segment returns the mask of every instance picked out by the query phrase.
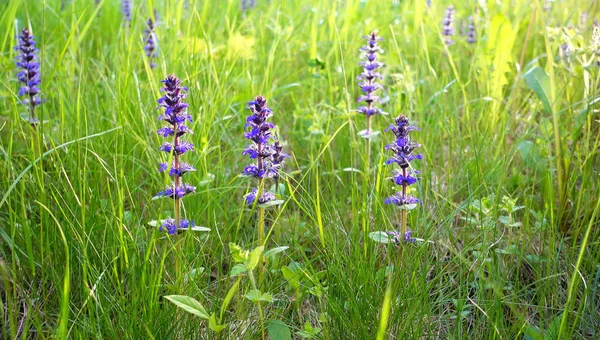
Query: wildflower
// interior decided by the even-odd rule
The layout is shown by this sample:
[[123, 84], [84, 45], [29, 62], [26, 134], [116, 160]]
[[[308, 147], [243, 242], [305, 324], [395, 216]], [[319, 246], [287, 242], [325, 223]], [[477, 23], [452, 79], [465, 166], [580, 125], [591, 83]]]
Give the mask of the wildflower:
[[443, 28], [442, 30], [442, 34], [445, 38], [445, 42], [448, 47], [454, 44], [454, 42], [452, 38], [455, 34], [454, 30], [455, 10], [454, 6], [450, 5], [447, 9], [442, 23]]
[[159, 231], [165, 231], [165, 230], [170, 234], [175, 234], [178, 229], [184, 229], [188, 228], [196, 226], [195, 225], [195, 221], [191, 221], [184, 219], [179, 222], [177, 225], [174, 219], [166, 219], [161, 221], [161, 226], [159, 227]]
[[122, 0], [121, 5], [122, 12], [123, 16], [123, 20], [129, 25], [131, 25], [132, 17], [132, 8], [133, 10], [132, 0]]
[[[185, 123], [192, 122], [192, 118], [187, 112], [188, 104], [183, 102], [187, 95], [187, 88], [181, 85], [181, 81], [173, 75], [169, 75], [162, 82], [165, 86], [160, 90], [166, 94], [158, 100], [159, 108], [165, 111], [159, 116], [159, 120], [165, 121], [168, 125], [157, 130], [158, 135], [164, 138], [168, 138], [173, 141], [163, 143], [158, 150], [173, 154], [173, 160], [168, 174], [174, 179], [173, 184], [156, 194], [155, 198], [168, 197], [174, 199], [175, 211], [175, 219], [163, 220], [161, 230], [166, 229], [170, 234], [174, 233], [176, 229], [187, 228], [194, 225], [181, 217], [180, 214], [180, 199], [187, 195], [196, 192], [196, 187], [182, 182], [182, 176], [187, 173], [196, 170], [189, 164], [181, 161], [180, 157], [188, 151], [193, 151], [194, 145], [181, 139], [182, 137], [191, 132]], [[159, 172], [165, 172], [169, 167], [165, 162], [159, 165]]]
[[28, 29], [23, 29], [18, 38], [18, 43], [15, 49], [20, 52], [17, 58], [17, 66], [22, 70], [16, 75], [21, 86], [17, 95], [27, 97], [21, 102], [29, 107], [30, 113], [29, 123], [34, 127], [40, 122], [36, 117], [35, 108], [42, 103], [40, 96], [40, 90], [38, 86], [41, 82], [40, 67], [37, 56], [38, 50], [35, 46], [36, 45], [34, 37]]
[[468, 20], [467, 29], [466, 31], [467, 41], [469, 44], [473, 44], [477, 42], [477, 36], [473, 16], [469, 16]]
[[256, 6], [256, 0], [241, 0], [240, 5], [241, 3], [241, 9], [244, 14], [245, 14], [251, 9], [255, 8]]
[[409, 242], [411, 243], [416, 241], [416, 239], [412, 237], [412, 232], [413, 231], [409, 230], [403, 234], [403, 237], [401, 237], [401, 233], [400, 233], [396, 231], [391, 231], [386, 233], [393, 241], [397, 245], [401, 243], [402, 238], [405, 242]]
[[376, 91], [383, 89], [383, 86], [376, 81], [383, 79], [382, 76], [376, 71], [384, 65], [378, 61], [378, 54], [384, 52], [378, 45], [378, 41], [383, 40], [376, 34], [379, 33], [375, 30], [370, 35], [363, 37], [367, 41], [367, 45], [359, 49], [363, 53], [362, 58], [365, 60], [358, 64], [363, 67], [363, 72], [358, 76], [360, 88], [364, 94], [357, 101], [364, 102], [366, 105], [359, 107], [357, 111], [367, 117], [367, 128], [359, 133], [360, 136], [367, 138], [377, 134], [371, 130], [371, 116], [379, 114], [386, 114], [375, 105], [379, 102], [379, 97], [375, 95]]
[[[262, 96], [256, 96], [253, 102], [248, 103], [248, 108], [252, 113], [247, 119], [244, 128], [246, 132], [243, 136], [253, 142], [241, 153], [248, 156], [257, 162], [245, 167], [242, 173], [243, 176], [255, 178], [259, 180], [259, 187], [262, 187], [262, 180], [266, 178], [278, 178], [279, 172], [282, 167], [287, 154], [283, 153], [279, 141], [271, 142], [275, 138], [271, 130], [276, 126], [267, 120], [273, 115], [272, 110], [267, 107], [267, 100]], [[268, 192], [263, 192], [258, 200], [258, 204], [264, 204], [276, 199], [275, 195]], [[255, 201], [259, 191], [254, 187], [251, 192], [246, 197], [246, 203], [251, 206]]]
[[568, 65], [571, 55], [571, 48], [567, 42], [564, 43], [560, 45], [559, 54], [562, 59], [564, 62], [564, 63]]
[[411, 169], [411, 161], [421, 159], [423, 155], [414, 153], [415, 149], [419, 148], [420, 144], [411, 141], [410, 136], [410, 131], [418, 131], [418, 128], [410, 124], [407, 117], [401, 115], [395, 119], [395, 123], [385, 130], [393, 132], [396, 138], [394, 142], [386, 146], [386, 150], [391, 151], [393, 155], [386, 161], [386, 164], [396, 164], [400, 167], [400, 171], [396, 170], [393, 173], [392, 181], [401, 187], [401, 191], [395, 193], [391, 196], [385, 199], [384, 204], [393, 204], [402, 210], [402, 216], [401, 233], [395, 232], [388, 233], [388, 235], [395, 237], [395, 240], [400, 240], [399, 235], [404, 235], [404, 240], [411, 242], [415, 240], [411, 238], [411, 231], [406, 229], [407, 219], [407, 211], [415, 208], [421, 201], [413, 196], [408, 195], [407, 190], [409, 186], [416, 183], [419, 172]]
[[147, 22], [147, 27], [144, 31], [144, 38], [145, 44], [144, 49], [145, 53], [149, 60], [149, 66], [152, 68], [156, 67], [156, 64], [153, 59], [157, 57], [156, 46], [157, 39], [154, 30], [154, 23], [152, 19], [153, 18], [149, 18]]

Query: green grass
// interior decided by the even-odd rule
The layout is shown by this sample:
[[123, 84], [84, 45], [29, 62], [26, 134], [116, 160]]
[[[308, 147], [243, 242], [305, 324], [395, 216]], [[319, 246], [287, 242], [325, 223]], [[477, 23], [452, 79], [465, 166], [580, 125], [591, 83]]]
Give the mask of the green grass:
[[[458, 21], [478, 11], [478, 43], [470, 47], [461, 36], [450, 48], [443, 45], [440, 26], [447, 0], [427, 10], [423, 1], [258, 1], [258, 6], [244, 17], [237, 1], [191, 1], [190, 10], [183, 10], [181, 1], [138, 0], [131, 31], [121, 24], [119, 1], [105, 0], [97, 13], [92, 0], [62, 1], [0, 1], [0, 338], [216, 338], [208, 323], [176, 307], [163, 296], [187, 294], [227, 324], [221, 338], [261, 338], [262, 327], [257, 306], [244, 297], [253, 287], [247, 273], [239, 281], [228, 274], [235, 264], [229, 250], [230, 241], [250, 250], [257, 247], [257, 214], [244, 206], [243, 197], [252, 183], [237, 176], [249, 161], [242, 154], [245, 104], [258, 94], [266, 95], [290, 157], [287, 162], [282, 207], [267, 210], [267, 249], [290, 246], [269, 260], [261, 289], [276, 300], [260, 304], [266, 330], [274, 340], [276, 327], [295, 334], [308, 324], [321, 329], [316, 338], [336, 339], [411, 338], [600, 338], [600, 216], [600, 131], [598, 107], [600, 68], [595, 67], [591, 48], [592, 22], [600, 8], [595, 2], [555, 1], [551, 11], [543, 11], [544, 1], [456, 2]], [[422, 171], [415, 194], [425, 203], [409, 214], [409, 226], [423, 242], [395, 247], [366, 240], [364, 231], [386, 231], [398, 227], [400, 212], [382, 203], [393, 191], [384, 146], [393, 138], [389, 132], [372, 141], [368, 164], [366, 142], [356, 135], [366, 123], [357, 113], [360, 37], [377, 28], [382, 38], [387, 116], [373, 117], [374, 128], [383, 130], [402, 112], [421, 128], [412, 138], [422, 144], [423, 160], [412, 165]], [[198, 193], [184, 199], [185, 215], [211, 232], [189, 232], [170, 237], [147, 225], [149, 221], [174, 215], [168, 200], [150, 200], [169, 180], [156, 171], [160, 159], [156, 103], [162, 78], [173, 72], [188, 86], [195, 152], [185, 159], [199, 170], [185, 180], [198, 186]], [[47, 101], [38, 110], [43, 123], [37, 132], [21, 119], [13, 49], [17, 32], [30, 25], [36, 37], [42, 63], [42, 91]], [[143, 54], [142, 29], [153, 8], [160, 12], [158, 68], [151, 70]], [[567, 40], [575, 50], [567, 63], [558, 55], [559, 46]], [[540, 67], [540, 86], [525, 80], [535, 66]], [[580, 11], [591, 13], [585, 27], [579, 28]], [[314, 68], [317, 57], [323, 66]]]

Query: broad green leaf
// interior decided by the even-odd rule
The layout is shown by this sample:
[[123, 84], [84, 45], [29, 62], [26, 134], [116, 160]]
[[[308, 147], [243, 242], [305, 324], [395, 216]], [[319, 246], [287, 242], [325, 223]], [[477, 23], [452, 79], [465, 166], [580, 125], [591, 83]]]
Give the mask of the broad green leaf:
[[274, 300], [274, 299], [270, 293], [263, 293], [259, 298], [260, 301], [267, 302], [273, 302]]
[[259, 246], [254, 249], [249, 255], [246, 262], [246, 266], [250, 271], [254, 269], [255, 269], [259, 262], [261, 256], [264, 250], [264, 246]]
[[255, 303], [259, 301], [261, 297], [262, 294], [260, 290], [252, 289], [254, 290], [250, 290], [247, 294], [243, 295], [249, 300]]
[[283, 204], [285, 202], [282, 200], [274, 200], [263, 204], [258, 204], [257, 206], [260, 208], [265, 208], [269, 207]]
[[208, 320], [209, 322], [209, 328], [215, 332], [215, 333], [219, 333], [220, 332], [228, 326], [224, 325], [219, 325], [217, 321], [215, 313], [212, 313], [209, 318]]
[[287, 266], [283, 266], [281, 270], [284, 277], [293, 289], [297, 289], [300, 288], [300, 278], [302, 273], [299, 269], [298, 267], [290, 265], [289, 267]]
[[379, 231], [375, 231], [377, 232], [373, 232], [369, 233], [369, 238], [376, 242], [381, 243], [387, 244], [388, 243], [392, 243], [394, 242], [392, 238], [391, 240], [389, 236], [386, 232]]
[[207, 232], [211, 231], [211, 229], [206, 227], [196, 226], [193, 227], [188, 230], [195, 231], [203, 232]]
[[235, 265], [234, 265], [231, 270], [230, 273], [230, 277], [234, 277], [239, 275], [248, 271], [248, 269], [245, 264], [239, 263]]
[[235, 294], [236, 293], [241, 281], [241, 278], [238, 278], [235, 283], [229, 290], [227, 294], [222, 303], [221, 309], [220, 312], [220, 318], [222, 319], [224, 313]]
[[180, 308], [203, 319], [208, 320], [210, 316], [201, 303], [192, 298], [188, 296], [176, 295], [172, 295], [168, 296], [165, 296], [165, 298], [173, 303]]
[[551, 87], [550, 83], [550, 79], [547, 73], [540, 67], [536, 66], [523, 75], [525, 82], [530, 89], [534, 92], [541, 101], [543, 105], [544, 109], [547, 113], [552, 113], [551, 96], [550, 91]]
[[291, 332], [289, 328], [283, 321], [277, 320], [269, 320], [267, 327], [269, 338], [272, 340], [291, 340], [292, 338]]
[[264, 253], [264, 257], [271, 257], [288, 249], [290, 247], [288, 246], [280, 246], [282, 247], [277, 247], [269, 250]]
[[239, 246], [233, 243], [229, 243], [230, 252], [234, 261], [238, 263], [243, 263], [247, 260], [249, 252], [244, 250]]

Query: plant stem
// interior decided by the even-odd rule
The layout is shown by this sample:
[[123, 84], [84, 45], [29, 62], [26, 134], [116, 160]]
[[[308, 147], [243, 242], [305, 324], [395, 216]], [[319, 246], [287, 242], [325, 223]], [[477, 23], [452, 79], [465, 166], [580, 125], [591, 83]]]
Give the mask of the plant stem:
[[[264, 316], [263, 313], [261, 303], [262, 302], [258, 301], [256, 303], [259, 314], [260, 324], [261, 322], [261, 327], [262, 339], [264, 340], [265, 338]], [[253, 289], [260, 291], [257, 287], [257, 285], [252, 271], [248, 271], [248, 275], [252, 285]]]
[[[401, 237], [404, 238], [404, 234], [406, 233], [407, 225], [407, 210], [402, 210], [401, 215]], [[402, 197], [404, 198], [406, 197], [407, 187], [407, 183], [403, 181], [402, 188]], [[402, 168], [402, 172], [405, 179], [407, 176], [407, 172], [406, 168]]]

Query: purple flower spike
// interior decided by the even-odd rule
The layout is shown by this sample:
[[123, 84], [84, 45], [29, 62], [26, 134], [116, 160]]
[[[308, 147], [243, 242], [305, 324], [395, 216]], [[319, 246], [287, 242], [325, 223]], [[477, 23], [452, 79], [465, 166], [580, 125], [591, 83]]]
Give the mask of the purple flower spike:
[[[244, 137], [252, 142], [242, 153], [257, 161], [245, 167], [242, 173], [243, 176], [256, 178], [259, 182], [259, 188], [263, 180], [267, 178], [279, 179], [279, 171], [283, 168], [284, 160], [288, 155], [283, 152], [283, 148], [271, 131], [276, 126], [267, 120], [274, 115], [272, 110], [267, 107], [267, 100], [262, 96], [257, 96], [253, 101], [248, 103], [248, 108], [252, 113], [246, 120]], [[275, 199], [275, 196], [267, 191], [263, 193], [257, 203], [262, 204]], [[257, 194], [257, 189], [253, 189], [253, 191], [246, 195], [246, 203], [251, 206], [255, 201]]]
[[191, 221], [184, 219], [180, 221], [178, 226], [174, 219], [166, 219], [162, 221], [161, 222], [161, 226], [159, 227], [159, 231], [167, 231], [167, 233], [171, 235], [176, 233], [177, 231], [178, 230], [190, 228], [195, 226], [195, 222], [193, 220]]
[[158, 109], [165, 111], [159, 116], [159, 120], [163, 121], [168, 124], [157, 130], [158, 135], [169, 140], [168, 142], [164, 142], [159, 148], [160, 151], [173, 154], [173, 160], [169, 169], [167, 163], [163, 163], [159, 164], [159, 172], [168, 172], [173, 179], [173, 184], [169, 186], [164, 190], [156, 194], [155, 198], [168, 197], [174, 199], [175, 213], [175, 219], [162, 225], [170, 233], [174, 233], [174, 230], [188, 225], [187, 219], [182, 221], [180, 213], [180, 199], [187, 195], [196, 192], [196, 187], [182, 182], [182, 178], [185, 174], [196, 170], [193, 166], [181, 160], [181, 156], [189, 151], [193, 151], [194, 145], [180, 138], [191, 132], [185, 124], [186, 121], [191, 122], [191, 117], [187, 112], [188, 104], [183, 101], [187, 96], [187, 88], [181, 85], [181, 81], [173, 75], [169, 75], [161, 82], [165, 85], [161, 90], [165, 95], [158, 100], [159, 105]]
[[145, 53], [149, 60], [149, 64], [151, 68], [155, 68], [157, 64], [153, 61], [158, 55], [156, 51], [157, 39], [155, 33], [155, 25], [151, 17], [147, 22], [147, 27], [144, 31], [144, 38], [145, 44], [144, 49]]
[[245, 16], [250, 9], [252, 9], [256, 7], [256, 0], [241, 0], [240, 3], [242, 12]]
[[378, 42], [382, 40], [377, 34], [376, 30], [369, 35], [363, 38], [367, 41], [367, 45], [361, 48], [363, 61], [358, 64], [363, 67], [363, 72], [358, 76], [359, 84], [358, 84], [364, 94], [357, 100], [366, 104], [358, 108], [357, 112], [364, 114], [367, 118], [367, 129], [360, 132], [359, 135], [366, 137], [370, 137], [373, 133], [370, 120], [371, 116], [386, 113], [376, 106], [379, 101], [379, 97], [374, 93], [384, 87], [376, 81], [383, 79], [378, 70], [384, 65], [378, 61], [378, 56], [384, 51], [378, 46]]
[[22, 100], [22, 104], [29, 106], [30, 111], [30, 117], [29, 122], [34, 128], [39, 122], [35, 113], [35, 108], [42, 103], [40, 96], [39, 84], [41, 83], [40, 66], [37, 55], [38, 51], [34, 37], [28, 29], [23, 29], [18, 38], [18, 43], [15, 49], [19, 52], [16, 64], [21, 70], [17, 75], [18, 80], [21, 85], [17, 95], [26, 97]]
[[442, 34], [445, 38], [445, 42], [448, 47], [454, 44], [454, 42], [452, 38], [455, 34], [454, 30], [455, 10], [454, 6], [450, 5], [447, 9], [442, 23]]
[[416, 239], [411, 236], [412, 235], [412, 231], [411, 230], [407, 230], [401, 238], [401, 232], [393, 231], [387, 232], [387, 234], [393, 241], [397, 246], [398, 245], [399, 245], [403, 239], [405, 242], [411, 243], [416, 242]]
[[132, 0], [122, 0], [121, 2], [121, 6], [123, 17], [123, 19], [127, 25], [131, 26], [132, 16], [132, 11], [133, 7]]
[[477, 35], [474, 21], [473, 16], [469, 16], [468, 20], [467, 33], [466, 31], [467, 38], [467, 42], [470, 44], [475, 44], [477, 41]]
[[402, 218], [401, 231], [388, 232], [388, 235], [393, 238], [396, 244], [399, 244], [401, 239], [407, 242], [414, 242], [415, 239], [411, 237], [412, 231], [406, 229], [407, 221], [407, 212], [415, 208], [422, 201], [412, 196], [408, 195], [407, 190], [409, 186], [414, 184], [418, 181], [416, 177], [420, 172], [415, 170], [411, 170], [411, 161], [418, 159], [422, 159], [422, 155], [413, 153], [413, 151], [421, 145], [411, 141], [410, 136], [410, 132], [419, 130], [418, 128], [410, 124], [407, 117], [401, 115], [395, 119], [395, 123], [389, 126], [385, 131], [391, 131], [395, 136], [394, 142], [386, 146], [386, 149], [393, 153], [392, 157], [386, 161], [386, 164], [396, 164], [400, 167], [400, 171], [396, 170], [393, 173], [392, 181], [397, 185], [401, 187], [400, 191], [385, 199], [384, 203], [394, 205], [402, 209]]
[[[261, 196], [258, 200], [257, 204], [265, 204], [272, 201], [276, 200], [276, 198], [274, 194], [270, 192], [266, 191]], [[249, 205], [253, 205], [256, 199], [258, 192], [257, 188], [252, 188], [251, 192], [249, 193], [245, 196], [246, 204]]]

